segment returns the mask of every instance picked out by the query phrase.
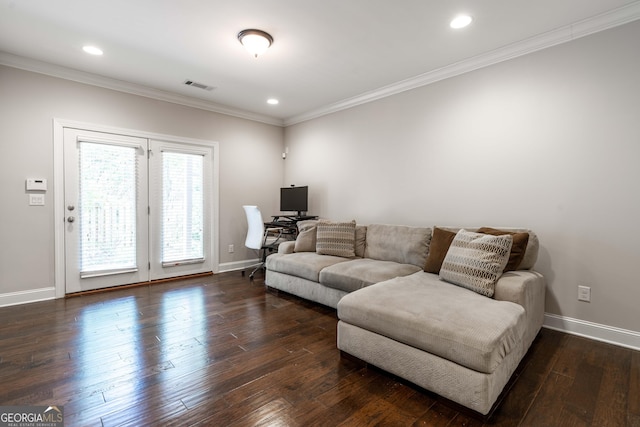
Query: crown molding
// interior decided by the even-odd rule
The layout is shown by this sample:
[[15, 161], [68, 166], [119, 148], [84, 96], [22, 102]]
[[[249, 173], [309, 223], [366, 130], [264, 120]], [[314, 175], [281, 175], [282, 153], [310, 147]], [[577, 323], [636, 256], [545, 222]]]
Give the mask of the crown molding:
[[284, 126], [289, 126], [394, 95], [502, 62], [609, 29], [640, 19], [640, 0], [627, 5], [599, 15], [547, 32], [459, 62], [371, 91], [298, 115], [285, 119]]
[[12, 67], [136, 95], [200, 109], [235, 117], [278, 126], [289, 126], [384, 98], [502, 62], [612, 28], [640, 19], [640, 0], [627, 5], [581, 21], [503, 47], [423, 74], [345, 99], [299, 115], [292, 116], [284, 120], [237, 109], [195, 98], [167, 92], [142, 85], [127, 82], [60, 66], [0, 51], [0, 64]]
[[133, 83], [123, 81], [73, 69], [49, 63], [4, 52], [0, 52], [0, 64], [11, 67], [95, 86], [135, 95], [195, 108], [235, 117], [278, 126], [283, 126], [283, 121], [273, 117], [252, 113], [199, 99], [164, 91]]

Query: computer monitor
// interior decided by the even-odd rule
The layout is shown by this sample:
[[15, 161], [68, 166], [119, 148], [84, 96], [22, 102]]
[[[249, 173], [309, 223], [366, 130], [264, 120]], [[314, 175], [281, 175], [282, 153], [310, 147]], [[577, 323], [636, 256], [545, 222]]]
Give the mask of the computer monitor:
[[293, 211], [297, 212], [297, 216], [300, 217], [308, 210], [308, 186], [301, 186], [299, 187], [287, 187], [281, 188], [280, 195], [280, 210], [283, 212], [288, 212]]

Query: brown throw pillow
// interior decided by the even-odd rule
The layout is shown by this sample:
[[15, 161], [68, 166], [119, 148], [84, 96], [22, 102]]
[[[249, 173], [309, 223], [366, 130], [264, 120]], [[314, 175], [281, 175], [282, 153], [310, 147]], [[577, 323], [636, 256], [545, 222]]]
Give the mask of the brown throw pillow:
[[439, 274], [443, 262], [451, 244], [457, 233], [435, 227], [433, 233], [424, 269], [425, 272]]
[[513, 238], [513, 242], [508, 262], [504, 270], [504, 272], [517, 270], [523, 259], [525, 254], [529, 238], [529, 234], [526, 232], [513, 232], [486, 227], [482, 227], [476, 232], [497, 236], [510, 234]]

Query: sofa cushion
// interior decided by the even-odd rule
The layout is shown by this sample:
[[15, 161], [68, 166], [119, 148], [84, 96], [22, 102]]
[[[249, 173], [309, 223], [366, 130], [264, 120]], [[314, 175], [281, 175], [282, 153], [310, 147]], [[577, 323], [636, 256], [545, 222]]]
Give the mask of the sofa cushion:
[[403, 264], [412, 264], [421, 268], [424, 267], [429, 249], [429, 245], [431, 238], [431, 228], [378, 224], [372, 224], [367, 227], [365, 257], [378, 260], [397, 262]]
[[355, 257], [355, 229], [356, 225], [355, 221], [343, 222], [319, 221], [317, 227], [316, 253], [323, 255], [330, 255], [344, 257]]
[[374, 260], [367, 258], [357, 259], [332, 265], [325, 268], [320, 272], [320, 283], [326, 286], [345, 291], [350, 292], [357, 290], [375, 283], [387, 280], [396, 277], [409, 275], [421, 270], [420, 268], [411, 264], [401, 264], [391, 261], [386, 261]]
[[498, 236], [507, 234], [512, 235], [513, 241], [508, 261], [503, 272], [514, 271], [518, 269], [524, 257], [529, 238], [529, 232], [515, 232], [503, 230], [500, 230], [488, 227], [481, 227], [476, 231], [479, 233], [494, 235]]
[[513, 239], [511, 235], [495, 236], [472, 232], [462, 229], [456, 235], [443, 262], [440, 273], [442, 279], [474, 291], [489, 297], [493, 296], [495, 283], [503, 272], [508, 260]]
[[323, 255], [319, 255], [314, 252], [299, 252], [297, 253], [285, 254], [277, 253], [269, 255], [266, 260], [266, 268], [269, 270], [291, 275], [296, 277], [300, 277], [308, 280], [318, 282], [320, 271], [326, 267], [338, 263], [350, 260], [342, 257]]
[[340, 320], [436, 355], [479, 372], [492, 373], [505, 357], [522, 344], [522, 337], [526, 328], [526, 317], [523, 307], [514, 303], [486, 298], [472, 291], [439, 280], [436, 274], [419, 272], [408, 276], [400, 277], [372, 285], [346, 295], [338, 302], [337, 313]]
[[424, 269], [426, 272], [438, 274], [440, 271], [442, 264], [452, 242], [455, 237], [456, 233], [451, 231], [436, 227], [434, 227], [428, 255], [426, 261]]

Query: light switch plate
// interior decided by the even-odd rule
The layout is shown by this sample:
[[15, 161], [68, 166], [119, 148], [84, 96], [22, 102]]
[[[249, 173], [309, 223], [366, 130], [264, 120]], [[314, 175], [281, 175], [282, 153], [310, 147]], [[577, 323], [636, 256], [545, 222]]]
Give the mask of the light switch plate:
[[45, 204], [45, 195], [43, 194], [29, 194], [29, 205], [32, 206], [44, 206]]

